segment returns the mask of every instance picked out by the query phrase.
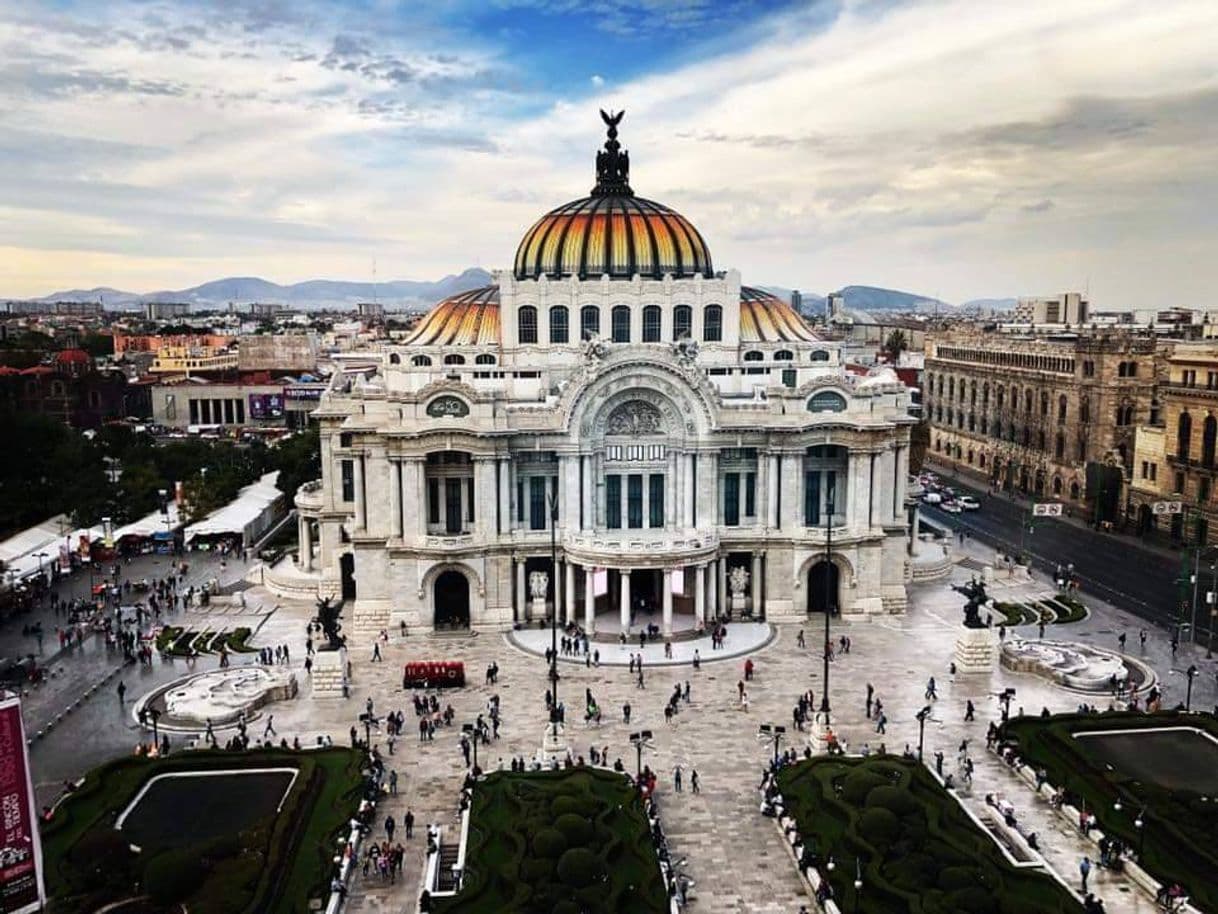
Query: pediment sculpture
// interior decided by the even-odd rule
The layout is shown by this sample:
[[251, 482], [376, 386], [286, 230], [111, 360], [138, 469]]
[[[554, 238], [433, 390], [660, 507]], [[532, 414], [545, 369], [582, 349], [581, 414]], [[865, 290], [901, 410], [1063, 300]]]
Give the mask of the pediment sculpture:
[[662, 434], [664, 430], [663, 418], [658, 408], [642, 400], [631, 400], [619, 406], [611, 413], [606, 424], [606, 433], [613, 435], [647, 435]]

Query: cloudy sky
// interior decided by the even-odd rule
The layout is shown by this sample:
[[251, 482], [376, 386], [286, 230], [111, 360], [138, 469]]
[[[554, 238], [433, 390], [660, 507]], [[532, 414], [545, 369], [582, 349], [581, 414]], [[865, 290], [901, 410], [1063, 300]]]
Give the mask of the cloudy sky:
[[258, 275], [281, 283], [313, 278], [394, 278], [432, 279], [471, 266], [506, 267], [523, 232], [542, 211], [588, 192], [603, 131], [597, 107], [627, 108], [621, 139], [631, 152], [633, 188], [688, 215], [708, 239], [717, 268], [739, 267], [748, 281], [823, 292], [852, 282], [888, 286], [956, 300], [1083, 289], [1101, 306], [1218, 305], [1218, 4], [1212, 0], [1026, 0], [843, 0], [806, 5], [703, 0], [345, 0], [209, 0], [129, 2], [0, 0], [0, 295], [19, 296], [104, 284], [137, 291], [182, 287], [229, 275]]

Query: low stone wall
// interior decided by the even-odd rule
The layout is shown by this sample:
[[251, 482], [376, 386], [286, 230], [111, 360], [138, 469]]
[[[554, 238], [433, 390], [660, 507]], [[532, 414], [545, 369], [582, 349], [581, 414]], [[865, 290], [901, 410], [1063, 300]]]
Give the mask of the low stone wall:
[[335, 651], [318, 651], [314, 654], [311, 674], [312, 692], [314, 698], [345, 698], [347, 691], [346, 666], [346, 651], [342, 649]]

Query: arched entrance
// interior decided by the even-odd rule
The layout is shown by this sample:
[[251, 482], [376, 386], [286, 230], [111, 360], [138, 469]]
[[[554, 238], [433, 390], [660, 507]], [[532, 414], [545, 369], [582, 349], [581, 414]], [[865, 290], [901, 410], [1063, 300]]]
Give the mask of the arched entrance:
[[451, 570], [441, 573], [436, 579], [434, 585], [434, 625], [435, 629], [448, 628], [468, 628], [470, 624], [470, 596], [468, 579], [460, 572]]
[[354, 575], [354, 557], [352, 553], [348, 552], [342, 554], [340, 558], [341, 592], [343, 600], [356, 598], [356, 583]]
[[829, 561], [822, 559], [811, 566], [808, 573], [808, 612], [813, 613], [822, 613], [828, 611], [835, 615], [840, 611], [840, 572], [836, 565]]

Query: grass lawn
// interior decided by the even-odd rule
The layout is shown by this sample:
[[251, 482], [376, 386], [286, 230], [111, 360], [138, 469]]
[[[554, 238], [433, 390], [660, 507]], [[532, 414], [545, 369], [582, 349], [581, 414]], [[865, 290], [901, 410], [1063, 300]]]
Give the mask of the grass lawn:
[[[837, 865], [828, 876], [841, 910], [869, 914], [1081, 914], [1082, 906], [1060, 884], [1046, 874], [1012, 867], [987, 833], [982, 832], [921, 764], [890, 756], [864, 758], [819, 758], [782, 769], [777, 780], [785, 802], [809, 848], [823, 860], [831, 853]], [[862, 891], [855, 897], [856, 860], [861, 866]]]
[[[337, 748], [299, 753], [284, 750], [232, 753], [212, 750], [183, 752], [162, 759], [122, 758], [91, 771], [77, 792], [63, 803], [42, 831], [48, 894], [55, 900], [54, 910], [93, 910], [106, 902], [133, 895], [135, 885], [165, 904], [182, 900], [193, 914], [239, 914], [243, 912], [286, 914], [308, 910], [309, 900], [327, 893], [336, 839], [358, 807], [362, 786], [360, 754]], [[299, 773], [279, 813], [247, 818], [240, 830], [209, 829], [211, 837], [183, 843], [179, 836], [160, 845], [155, 838], [136, 855], [128, 848], [132, 837], [114, 828], [115, 820], [150, 778], [158, 774], [226, 769], [252, 770], [273, 767], [295, 767]], [[136, 808], [146, 816], [156, 812], [143, 806], [151, 801], [164, 806], [164, 815], [186, 829], [194, 815], [225, 815], [225, 806], [213, 803], [202, 813], [189, 794], [174, 802], [172, 789], [161, 789], [155, 800], [152, 793]], [[189, 780], [182, 780], [176, 790], [192, 791]]]
[[[1014, 718], [1002, 727], [1002, 739], [1016, 743], [1018, 756], [1035, 768], [1044, 768], [1051, 783], [1066, 789], [1068, 803], [1093, 811], [1103, 832], [1117, 835], [1135, 851], [1142, 842], [1144, 868], [1162, 882], [1179, 882], [1200, 909], [1218, 912], [1218, 849], [1213, 841], [1218, 832], [1218, 796], [1208, 789], [1213, 782], [1212, 769], [1218, 766], [1218, 746], [1194, 734], [1163, 734], [1163, 728], [1188, 727], [1218, 737], [1218, 721], [1208, 715], [1163, 712], [1152, 715], [1140, 713], [1107, 713], [1100, 715], [1059, 715], [1048, 718]], [[1076, 738], [1076, 734], [1109, 730], [1159, 730], [1140, 742], [1126, 737], [1116, 741], [1099, 736]], [[1144, 824], [1140, 834], [1132, 822], [1141, 811]], [[1119, 797], [1122, 810], [1112, 808]]]
[[474, 788], [463, 888], [458, 895], [434, 900], [433, 910], [442, 914], [618, 914], [662, 914], [670, 909], [643, 806], [635, 790], [622, 775], [606, 770], [579, 767], [552, 772], [492, 773]]

